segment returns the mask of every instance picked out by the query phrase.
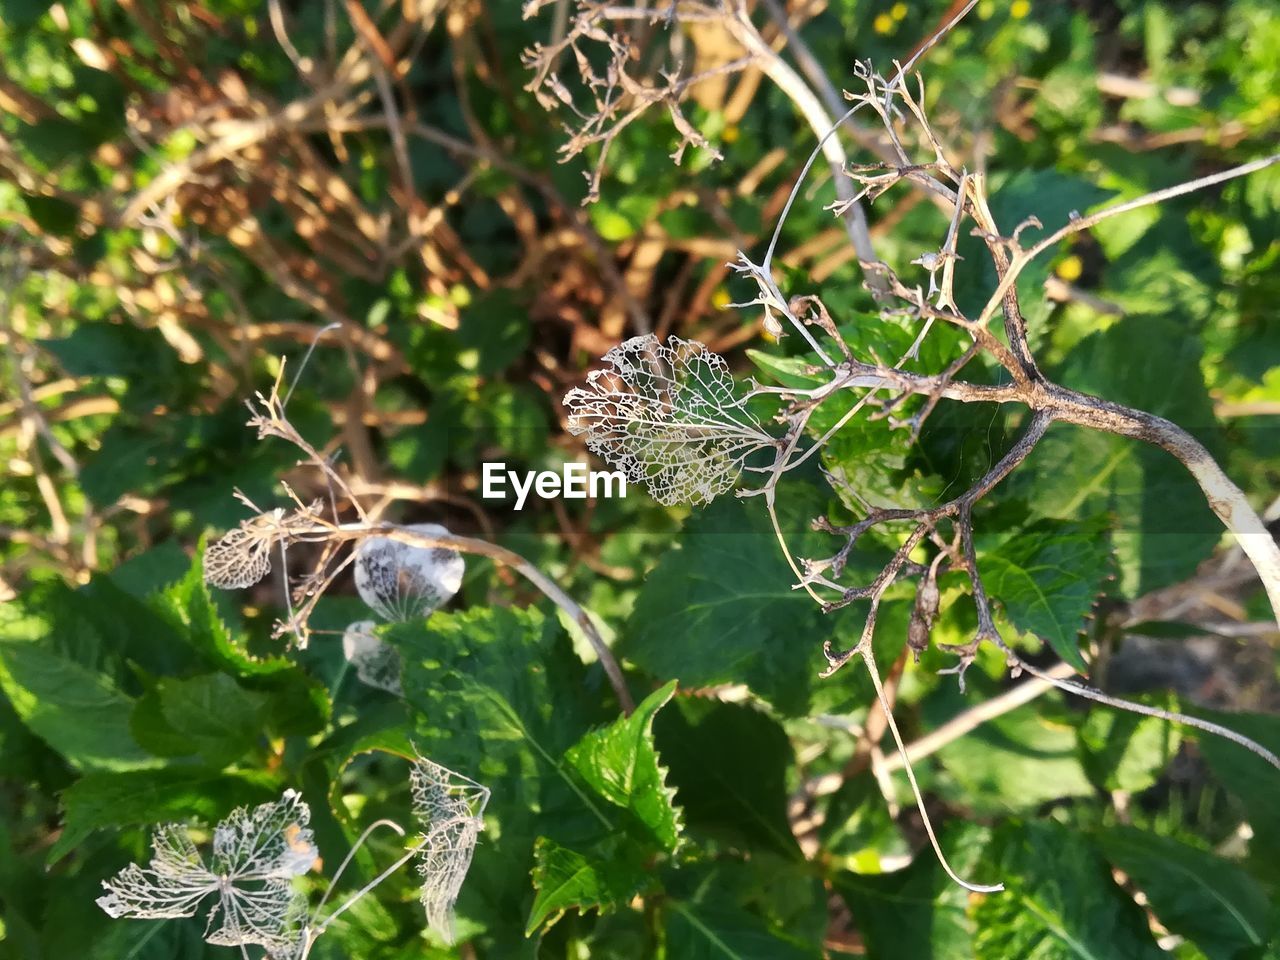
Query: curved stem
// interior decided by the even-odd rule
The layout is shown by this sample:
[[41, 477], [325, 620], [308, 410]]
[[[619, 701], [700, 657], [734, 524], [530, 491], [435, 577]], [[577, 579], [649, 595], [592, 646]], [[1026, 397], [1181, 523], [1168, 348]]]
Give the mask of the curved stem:
[[330, 924], [354, 905], [368, 893], [378, 886], [399, 869], [421, 850], [422, 842], [412, 847], [401, 857], [353, 895], [331, 913], [320, 925], [310, 932], [312, 942], [321, 935]]
[[1011, 665], [1052, 686], [1077, 696], [1115, 708], [1198, 729], [1230, 741], [1252, 752], [1274, 767], [1280, 770], [1280, 758], [1257, 742], [1222, 725], [1195, 717], [1111, 696], [1096, 689], [1055, 675], [1054, 671], [1043, 671], [1027, 663], [1001, 643]]
[[334, 873], [325, 892], [313, 913], [311, 923], [315, 924], [323, 907], [333, 892], [340, 878], [356, 854], [376, 829], [385, 826], [392, 828], [402, 838], [405, 834], [404, 829], [394, 821], [387, 819], [381, 819], [369, 825], [356, 840]]
[[1024, 268], [1037, 256], [1067, 236], [1090, 228], [1105, 219], [1252, 173], [1280, 162], [1280, 154], [1274, 154], [1221, 172], [1140, 196], [1134, 199], [1113, 205], [1088, 216], [1075, 218], [1031, 247], [1017, 254], [978, 317], [978, 322], [984, 325], [1009, 291]]
[[1059, 387], [1052, 387], [1043, 405], [1058, 419], [1142, 440], [1160, 447], [1180, 461], [1199, 485], [1210, 507], [1236, 539], [1242, 551], [1249, 557], [1261, 580], [1276, 618], [1280, 623], [1280, 547], [1239, 487], [1235, 485], [1204, 446], [1182, 427], [1159, 416]]
[[974, 884], [961, 879], [954, 871], [944, 855], [929, 816], [910, 761], [907, 756], [907, 750], [893, 716], [892, 709], [882, 684], [870, 644], [863, 643], [860, 652], [872, 681], [877, 697], [900, 756], [928, 837], [936, 858], [948, 876], [956, 883], [969, 890], [980, 893], [1001, 892], [1004, 888], [1002, 883], [991, 885]]
[[[844, 120], [834, 124], [821, 100], [798, 73], [762, 39], [742, 5], [735, 14], [724, 21], [736, 40], [757, 58], [761, 70], [794, 104], [815, 134], [820, 137], [819, 146], [830, 167], [838, 198], [847, 201], [853, 200], [852, 184], [842, 173], [848, 158], [838, 137], [828, 135], [828, 131], [834, 132]], [[860, 260], [870, 262], [876, 259], [863, 206], [860, 202], [851, 202], [846, 225], [853, 247]], [[798, 40], [786, 20], [786, 14], [771, 3], [771, 12], [794, 46]], [[802, 49], [797, 55], [804, 57]]]
[[332, 530], [347, 539], [361, 539], [372, 536], [380, 536], [417, 547], [449, 547], [462, 552], [486, 556], [515, 570], [560, 608], [580, 627], [597, 655], [624, 712], [629, 715], [634, 711], [635, 703], [628, 690], [620, 665], [587, 612], [551, 579], [523, 557], [511, 550], [485, 540], [461, 536], [428, 534], [403, 528], [393, 524], [357, 523], [340, 525]]

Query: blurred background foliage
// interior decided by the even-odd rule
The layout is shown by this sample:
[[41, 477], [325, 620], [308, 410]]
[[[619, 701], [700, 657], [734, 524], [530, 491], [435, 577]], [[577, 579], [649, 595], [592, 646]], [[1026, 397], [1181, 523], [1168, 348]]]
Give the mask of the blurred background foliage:
[[[860, 607], [826, 617], [796, 592], [758, 504], [727, 499], [697, 511], [659, 509], [638, 490], [616, 502], [533, 502], [521, 513], [478, 498], [480, 462], [550, 470], [582, 453], [563, 429], [559, 399], [611, 345], [639, 331], [698, 339], [764, 378], [794, 349], [766, 338], [725, 263], [764, 244], [814, 138], [789, 99], [753, 68], [692, 88], [685, 113], [724, 159], [694, 148], [673, 165], [679, 134], [660, 107], [630, 123], [609, 152], [598, 203], [581, 206], [593, 152], [559, 164], [563, 125], [529, 94], [520, 53], [555, 32], [566, 2], [525, 21], [517, 2], [258, 2], [254, 0], [0, 0], [0, 380], [0, 957], [229, 957], [202, 942], [200, 921], [112, 922], [92, 905], [102, 879], [145, 852], [147, 826], [166, 820], [212, 821], [293, 785], [311, 802], [324, 861], [334, 865], [367, 822], [408, 815], [407, 744], [493, 788], [487, 827], [459, 904], [459, 948], [430, 939], [407, 877], [392, 880], [325, 935], [315, 957], [764, 958], [1279, 958], [1280, 824], [1274, 771], [1234, 746], [1047, 694], [1015, 705], [999, 658], [981, 658], [963, 695], [933, 648], [913, 667], [904, 647], [911, 593], [890, 594], [875, 645], [948, 850], [966, 876], [1008, 884], [1005, 895], [975, 896], [949, 883], [929, 854], [867, 682], [850, 670], [819, 681], [820, 645], [857, 636]], [[968, 166], [989, 171], [997, 223], [1067, 216], [1272, 152], [1280, 129], [1280, 16], [1273, 2], [984, 0], [922, 63], [933, 124]], [[1059, 426], [980, 513], [980, 562], [1011, 636], [1049, 662], [1089, 658], [1093, 682], [1145, 701], [1210, 715], [1280, 751], [1275, 624], [1244, 563], [1174, 460], [1114, 437]], [[1204, 441], [1271, 520], [1280, 483], [1280, 166], [1134, 214], [1073, 240], [1020, 285], [1038, 354], [1061, 381], [1174, 419]], [[519, 581], [475, 557], [451, 610], [386, 633], [405, 658], [404, 698], [358, 684], [331, 634], [296, 652], [270, 637], [281, 582], [212, 597], [201, 580], [197, 544], [248, 515], [233, 487], [264, 509], [320, 491], [285, 446], [254, 440], [243, 403], [330, 325], [289, 403], [297, 426], [338, 463], [377, 516], [493, 538], [524, 553], [600, 618], [646, 708], [626, 722], [587, 647]], [[808, 520], [849, 518], [845, 486], [880, 502], [930, 502], [982, 473], [1017, 431], [1014, 412], [942, 406], [916, 445], [882, 421], [852, 425], [823, 456], [835, 490], [816, 472], [783, 489], [779, 503], [800, 555], [830, 549]], [[788, 293], [818, 293], [857, 345], [891, 354], [905, 330], [875, 314], [844, 230], [822, 209], [833, 189], [820, 164], [787, 223], [780, 249]], [[838, 88], [856, 60], [904, 58], [961, 4], [818, 0], [786, 4], [791, 25]], [[900, 266], [937, 246], [948, 219], [919, 193], [886, 194], [869, 212], [878, 256]], [[637, 41], [653, 64], [704, 69], [739, 55], [725, 35], [657, 23]], [[608, 762], [658, 772], [624, 803], [582, 761], [602, 723], [620, 745]], [[962, 642], [975, 628], [959, 577], [945, 578], [936, 642]], [[316, 625], [336, 630], [366, 615], [346, 583], [320, 605]], [[994, 281], [964, 237], [957, 295], [984, 300]], [[373, 843], [349, 880], [371, 877], [396, 849]], [[790, 56], [769, 3], [752, 10], [764, 36]], [[853, 561], [875, 572], [887, 540]], [[960, 736], [986, 702], [992, 719]]]

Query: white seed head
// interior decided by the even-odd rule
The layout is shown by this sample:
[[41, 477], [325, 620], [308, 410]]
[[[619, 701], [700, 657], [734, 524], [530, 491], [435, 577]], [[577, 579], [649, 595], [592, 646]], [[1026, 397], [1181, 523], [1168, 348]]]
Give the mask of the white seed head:
[[305, 915], [305, 899], [293, 887], [292, 878], [308, 871], [318, 856], [308, 825], [310, 807], [291, 789], [278, 802], [263, 804], [251, 810], [240, 807], [214, 829], [212, 868], [206, 865], [182, 825], [162, 825], [152, 833], [153, 856], [147, 868], [132, 864], [102, 884], [107, 892], [95, 901], [110, 916], [149, 919], [192, 917], [206, 896], [218, 894], [206, 923], [205, 940], [211, 944], [235, 946], [260, 945], [273, 957], [293, 957], [301, 939], [300, 925]]
[[[361, 599], [382, 618], [394, 622], [403, 622], [428, 616], [451, 598], [459, 588], [466, 568], [460, 552], [447, 547], [416, 547], [383, 536], [363, 540], [356, 550], [354, 580]], [[446, 528], [437, 524], [408, 525], [404, 529], [430, 535], [450, 535]]]

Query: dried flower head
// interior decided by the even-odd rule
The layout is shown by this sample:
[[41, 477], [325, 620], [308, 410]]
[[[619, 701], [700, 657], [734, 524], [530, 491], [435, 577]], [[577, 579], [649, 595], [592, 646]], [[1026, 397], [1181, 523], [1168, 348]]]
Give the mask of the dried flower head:
[[310, 809], [297, 792], [288, 790], [278, 802], [262, 804], [250, 811], [242, 806], [217, 825], [214, 832], [212, 865], [207, 867], [182, 825], [170, 824], [156, 828], [152, 839], [153, 857], [146, 868], [131, 864], [102, 885], [107, 892], [95, 901], [109, 916], [151, 919], [192, 917], [206, 897], [216, 893], [219, 898], [209, 914], [204, 938], [208, 943], [227, 946], [260, 945], [273, 957], [292, 956], [300, 943], [305, 900], [293, 886], [292, 879], [307, 872], [318, 857], [309, 828]]
[[432, 761], [419, 757], [411, 769], [413, 812], [423, 828], [420, 847], [421, 857], [418, 868], [423, 880], [420, 896], [429, 926], [451, 944], [454, 938], [454, 906], [470, 866], [479, 833], [484, 827], [482, 816], [490, 795], [489, 789]]
[[664, 345], [651, 334], [629, 339], [603, 355], [612, 369], [591, 372], [586, 387], [572, 389], [563, 400], [569, 413], [568, 430], [575, 435], [586, 435], [587, 446], [634, 482], [646, 483], [653, 498], [664, 505], [707, 503], [733, 486], [747, 458], [754, 452], [777, 444], [735, 395], [735, 384], [725, 360], [698, 342], [669, 337]]
[[[460, 552], [447, 547], [417, 547], [390, 538], [374, 537], [362, 541], [356, 552], [354, 580], [361, 599], [387, 621], [400, 622], [426, 617], [447, 602], [459, 589], [466, 567]], [[405, 530], [431, 535], [450, 535], [446, 528], [437, 524], [408, 525]]]
[[256, 584], [271, 571], [271, 552], [281, 537], [285, 511], [278, 508], [246, 520], [207, 547], [204, 556], [204, 579], [211, 586], [226, 589], [236, 589]]
[[343, 649], [345, 658], [355, 668], [358, 678], [364, 683], [399, 696], [403, 693], [401, 680], [402, 670], [402, 660], [398, 649], [375, 636], [375, 621], [366, 620], [353, 623], [346, 628], [343, 637]]

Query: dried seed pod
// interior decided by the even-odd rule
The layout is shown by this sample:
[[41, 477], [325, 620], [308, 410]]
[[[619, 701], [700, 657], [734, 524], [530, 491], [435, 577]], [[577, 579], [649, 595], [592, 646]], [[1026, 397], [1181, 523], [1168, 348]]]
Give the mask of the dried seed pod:
[[[362, 600], [385, 620], [399, 622], [426, 617], [449, 600], [459, 589], [465, 568], [461, 554], [448, 547], [416, 547], [386, 537], [373, 537], [363, 541], [356, 551], [354, 577], [357, 590]], [[408, 525], [405, 530], [431, 535], [450, 535], [446, 528], [437, 524]]]
[[346, 660], [354, 666], [359, 679], [366, 684], [400, 696], [403, 692], [401, 680], [402, 670], [402, 661], [399, 651], [393, 646], [377, 637], [375, 633], [375, 623], [369, 619], [350, 624], [343, 634], [343, 649]]
[[915, 602], [908, 629], [908, 645], [913, 653], [914, 660], [918, 663], [921, 653], [927, 649], [931, 633], [939, 608], [940, 596], [936, 581], [936, 567], [930, 566], [918, 583]]

